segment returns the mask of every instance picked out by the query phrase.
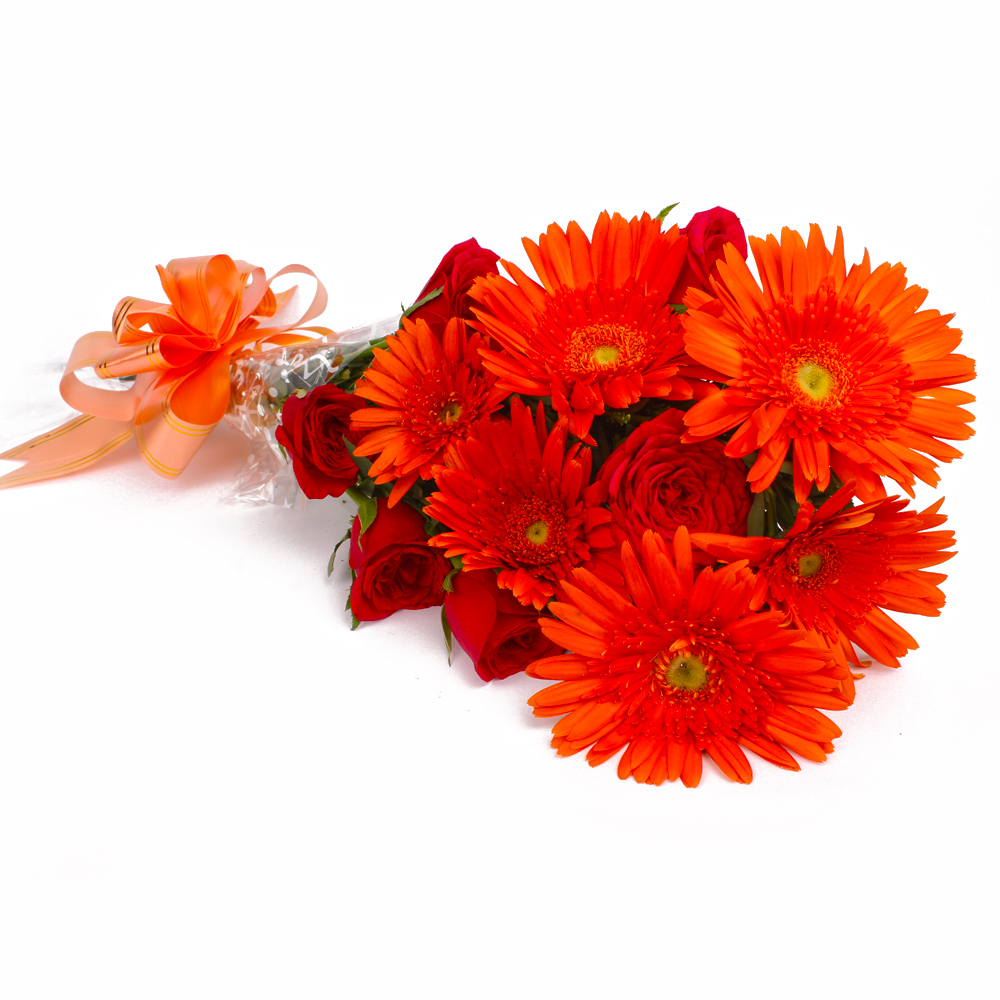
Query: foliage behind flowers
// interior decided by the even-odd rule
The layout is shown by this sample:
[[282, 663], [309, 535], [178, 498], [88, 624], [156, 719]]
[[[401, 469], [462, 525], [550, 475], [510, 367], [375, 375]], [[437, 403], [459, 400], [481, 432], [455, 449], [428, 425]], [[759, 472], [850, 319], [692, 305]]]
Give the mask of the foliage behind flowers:
[[746, 751], [787, 770], [826, 758], [841, 730], [823, 713], [849, 707], [869, 656], [892, 667], [917, 643], [888, 613], [941, 614], [944, 575], [932, 569], [955, 554], [939, 501], [921, 513], [886, 492], [885, 477], [911, 495], [915, 478], [937, 485], [936, 465], [961, 456], [949, 441], [970, 437], [969, 393], [951, 387], [974, 377], [974, 362], [955, 352], [962, 335], [936, 310], [919, 310], [927, 292], [907, 283], [902, 265], [846, 264], [840, 230], [831, 251], [818, 228], [748, 241], [760, 280], [747, 267], [748, 242], [736, 214], [719, 207], [695, 214], [686, 226], [665, 228], [666, 209], [654, 218], [601, 214], [590, 237], [574, 221], [524, 243], [535, 277], [495, 255], [470, 239], [449, 250], [393, 334], [356, 358], [327, 385], [286, 403], [281, 436], [308, 497], [346, 491], [360, 508], [349, 533], [353, 584], [348, 604], [355, 626], [401, 609], [440, 606], [448, 651], [455, 637], [484, 681], [520, 672], [557, 682], [530, 699], [536, 715], [556, 717], [552, 744], [562, 756], [584, 751], [593, 766], [619, 753], [618, 774], [648, 783], [698, 784], [706, 755], [733, 781], [753, 778]]

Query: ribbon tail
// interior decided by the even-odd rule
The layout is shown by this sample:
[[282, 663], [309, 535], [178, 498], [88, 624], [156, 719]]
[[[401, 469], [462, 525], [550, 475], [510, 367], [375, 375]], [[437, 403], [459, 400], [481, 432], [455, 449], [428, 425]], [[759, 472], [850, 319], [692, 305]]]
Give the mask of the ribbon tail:
[[81, 415], [54, 429], [0, 454], [1, 460], [24, 460], [27, 464], [0, 477], [0, 490], [32, 482], [58, 477], [77, 471], [95, 463], [127, 441], [133, 434], [133, 421], [120, 421], [88, 415]]
[[160, 476], [170, 479], [177, 477], [186, 467], [217, 423], [201, 425], [181, 420], [166, 404], [160, 412], [148, 420], [138, 419], [134, 427], [135, 434], [140, 453], [150, 467]]

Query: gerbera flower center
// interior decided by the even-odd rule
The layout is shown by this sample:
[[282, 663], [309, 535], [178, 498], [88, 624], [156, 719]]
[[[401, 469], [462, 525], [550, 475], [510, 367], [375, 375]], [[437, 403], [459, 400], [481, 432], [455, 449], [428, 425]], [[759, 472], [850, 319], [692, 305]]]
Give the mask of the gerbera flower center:
[[408, 387], [407, 391], [400, 393], [401, 425], [417, 436], [419, 440], [429, 448], [441, 447], [449, 440], [464, 438], [470, 424], [482, 414], [485, 397], [481, 386], [472, 383], [458, 393], [450, 373], [432, 373], [421, 383]]
[[571, 331], [568, 335], [565, 351], [565, 367], [568, 372], [579, 375], [585, 375], [629, 367], [642, 361], [646, 347], [645, 338], [636, 328], [617, 323], [597, 323]]
[[613, 345], [603, 345], [594, 349], [591, 356], [591, 360], [598, 365], [609, 365], [616, 362], [620, 354], [620, 348]]
[[819, 345], [812, 348], [800, 349], [786, 360], [782, 373], [782, 379], [791, 400], [807, 410], [828, 408], [845, 402], [856, 382], [851, 369], [850, 361], [829, 345]]
[[800, 556], [798, 561], [799, 575], [802, 577], [812, 577], [819, 571], [823, 564], [823, 558], [821, 554], [817, 552], [812, 552]]
[[533, 565], [545, 565], [558, 559], [567, 552], [567, 524], [564, 510], [558, 502], [530, 496], [508, 514], [502, 530], [507, 550], [517, 562]]
[[824, 400], [835, 387], [835, 379], [827, 369], [813, 361], [807, 361], [800, 366], [797, 375], [797, 382], [802, 391], [812, 399], [816, 401]]
[[549, 532], [549, 527], [546, 521], [540, 519], [533, 522], [527, 529], [525, 533], [528, 540], [536, 545], [541, 545], [545, 543], [548, 538]]
[[459, 419], [462, 414], [462, 406], [456, 401], [450, 401], [442, 408], [439, 419], [442, 423], [449, 424]]
[[705, 664], [700, 657], [690, 652], [680, 653], [668, 660], [667, 655], [661, 652], [653, 660], [654, 675], [661, 686], [686, 691], [698, 691], [704, 686], [710, 677]]
[[836, 582], [839, 575], [840, 557], [836, 547], [828, 541], [806, 538], [801, 542], [792, 544], [787, 551], [786, 560], [787, 571], [792, 581], [798, 586], [813, 589], [824, 587], [827, 583]]

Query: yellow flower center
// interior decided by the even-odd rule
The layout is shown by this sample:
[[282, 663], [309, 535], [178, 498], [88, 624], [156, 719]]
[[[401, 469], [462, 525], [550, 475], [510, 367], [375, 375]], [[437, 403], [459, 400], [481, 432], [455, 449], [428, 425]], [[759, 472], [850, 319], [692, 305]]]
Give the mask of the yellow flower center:
[[509, 508], [506, 500], [501, 501], [504, 516], [496, 534], [494, 546], [502, 552], [509, 565], [529, 567], [542, 567], [557, 561], [566, 555], [572, 540], [578, 532], [567, 521], [565, 508], [560, 501], [545, 499], [535, 496], [527, 496], [515, 505]]
[[799, 366], [796, 378], [797, 384], [806, 395], [813, 400], [818, 402], [827, 398], [835, 387], [835, 379], [831, 372], [815, 361], [807, 360]]
[[537, 546], [543, 545], [547, 541], [549, 534], [549, 526], [545, 520], [536, 520], [528, 526], [525, 532], [525, 537], [532, 543]]
[[812, 577], [819, 571], [823, 564], [823, 558], [821, 554], [817, 552], [811, 552], [803, 555], [799, 557], [798, 562], [799, 575], [802, 577]]
[[462, 407], [458, 402], [453, 401], [445, 405], [441, 411], [439, 419], [442, 423], [449, 424], [459, 419], [462, 413]]
[[783, 364], [781, 378], [788, 396], [788, 402], [815, 414], [839, 412], [850, 400], [857, 387], [857, 380], [854, 370], [854, 361], [832, 344], [814, 344], [797, 348], [787, 356]]
[[782, 557], [789, 582], [795, 587], [815, 592], [821, 591], [831, 583], [836, 583], [839, 576], [841, 561], [839, 550], [828, 538], [812, 537], [806, 536], [797, 538], [789, 544]]
[[577, 375], [589, 375], [596, 372], [605, 373], [628, 370], [643, 359], [646, 348], [645, 335], [635, 327], [609, 322], [602, 322], [572, 330], [567, 337], [565, 351], [565, 364], [566, 370]]
[[708, 670], [700, 657], [689, 652], [676, 655], [668, 663], [664, 664], [662, 652], [654, 659], [654, 671], [657, 678], [663, 685], [687, 691], [697, 691], [705, 685], [708, 679]]
[[601, 366], [612, 365], [616, 362], [621, 352], [619, 346], [609, 345], [602, 345], [595, 348], [591, 355], [591, 360], [596, 364]]

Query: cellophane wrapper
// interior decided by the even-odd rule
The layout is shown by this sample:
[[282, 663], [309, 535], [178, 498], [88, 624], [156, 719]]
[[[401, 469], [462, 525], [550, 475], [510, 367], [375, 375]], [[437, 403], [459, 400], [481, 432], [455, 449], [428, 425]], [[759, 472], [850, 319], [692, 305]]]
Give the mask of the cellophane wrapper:
[[230, 402], [225, 421], [248, 437], [248, 444], [241, 464], [226, 500], [234, 504], [273, 505], [286, 508], [304, 506], [305, 498], [297, 484], [292, 466], [275, 438], [283, 402], [296, 391], [308, 391], [327, 382], [372, 343], [392, 333], [399, 327], [398, 315], [307, 343], [278, 348], [238, 359], [232, 364]]

